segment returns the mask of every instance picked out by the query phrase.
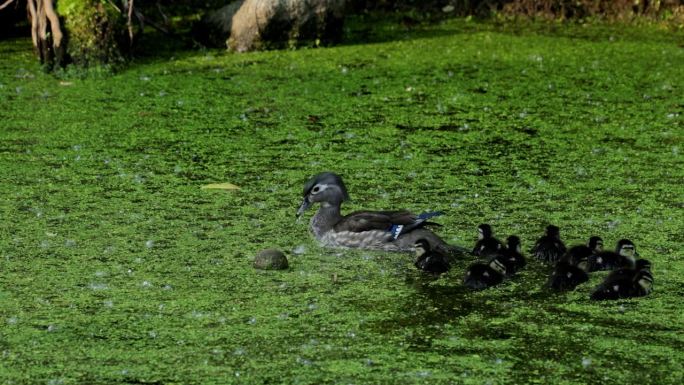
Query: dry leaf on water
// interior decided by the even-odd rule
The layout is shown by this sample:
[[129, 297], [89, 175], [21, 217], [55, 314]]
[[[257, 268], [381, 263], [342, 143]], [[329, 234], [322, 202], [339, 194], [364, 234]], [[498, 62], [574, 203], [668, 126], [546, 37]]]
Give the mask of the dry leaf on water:
[[237, 190], [241, 189], [237, 186], [233, 184], [229, 183], [225, 183], [209, 184], [201, 186], [201, 189], [210, 189], [229, 190]]

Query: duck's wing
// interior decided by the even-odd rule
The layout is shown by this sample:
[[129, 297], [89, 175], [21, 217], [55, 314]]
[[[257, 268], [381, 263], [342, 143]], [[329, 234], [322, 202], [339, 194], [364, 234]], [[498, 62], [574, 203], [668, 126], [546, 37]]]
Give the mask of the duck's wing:
[[347, 215], [334, 226], [334, 230], [338, 232], [344, 231], [357, 232], [361, 232], [373, 230], [381, 230], [391, 232], [395, 240], [399, 235], [404, 234], [414, 229], [429, 225], [439, 225], [432, 222], [428, 222], [428, 219], [444, 214], [441, 212], [428, 212], [417, 215], [407, 210], [399, 210], [397, 211], [358, 211]]
[[373, 230], [380, 230], [389, 231], [393, 225], [400, 225], [407, 226], [414, 223], [419, 219], [416, 215], [406, 210], [400, 210], [398, 211], [359, 211], [348, 214], [334, 226], [334, 230], [338, 232], [344, 231], [355, 232], [361, 232]]

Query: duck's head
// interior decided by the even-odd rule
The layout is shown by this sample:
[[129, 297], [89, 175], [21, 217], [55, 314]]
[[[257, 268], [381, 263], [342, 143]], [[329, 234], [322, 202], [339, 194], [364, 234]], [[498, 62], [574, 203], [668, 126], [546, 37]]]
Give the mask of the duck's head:
[[618, 241], [616, 248], [616, 253], [623, 256], [633, 260], [639, 255], [636, 251], [635, 244], [631, 240], [627, 239], [622, 239]]
[[429, 251], [430, 251], [430, 246], [428, 241], [424, 239], [418, 239], [414, 245], [416, 257], [419, 258]]
[[588, 262], [589, 258], [592, 254], [592, 250], [588, 246], [582, 245], [578, 245], [570, 248], [567, 252], [565, 257], [568, 262], [573, 265], [585, 271], [589, 270], [588, 269]]
[[589, 239], [588, 246], [594, 253], [598, 253], [603, 251], [603, 241], [601, 237], [597, 236], [593, 236]]
[[341, 177], [335, 173], [329, 172], [323, 172], [312, 177], [305, 183], [303, 191], [303, 200], [297, 212], [297, 217], [301, 216], [313, 203], [319, 202], [325, 205], [339, 205], [344, 201], [349, 200], [349, 196]]
[[553, 238], [560, 239], [560, 228], [554, 225], [550, 225], [546, 227], [546, 235]]
[[493, 233], [492, 234], [492, 229], [490, 225], [488, 224], [480, 224], [478, 227], [478, 240], [486, 239], [487, 238], [491, 238]]
[[507, 248], [510, 250], [516, 251], [517, 253], [521, 253], [521, 242], [519, 237], [514, 235], [512, 235], [507, 238]]

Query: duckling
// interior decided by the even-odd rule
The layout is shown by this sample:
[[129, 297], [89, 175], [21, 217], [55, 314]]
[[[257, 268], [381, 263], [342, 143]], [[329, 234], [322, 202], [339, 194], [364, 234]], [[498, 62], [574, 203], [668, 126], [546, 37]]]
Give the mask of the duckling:
[[430, 246], [428, 241], [424, 239], [419, 239], [415, 244], [416, 260], [414, 264], [420, 270], [436, 275], [446, 272], [451, 268], [445, 256], [438, 252], [430, 249]]
[[637, 297], [648, 295], [652, 291], [653, 283], [653, 277], [651, 271], [651, 265], [650, 261], [644, 259], [640, 259], [635, 262], [634, 267], [628, 267], [619, 269], [611, 272], [601, 284], [597, 286], [591, 295], [591, 299], [596, 300], [604, 300]]
[[592, 251], [592, 253], [596, 254], [602, 252], [603, 250], [603, 240], [601, 237], [597, 236], [593, 236], [591, 237], [590, 237], [587, 245]]
[[526, 259], [524, 257], [521, 253], [521, 248], [520, 237], [512, 235], [507, 238], [507, 247], [501, 251], [501, 255], [504, 263], [506, 266], [506, 274], [510, 276], [514, 274], [521, 269], [525, 267], [526, 263]]
[[342, 216], [341, 205], [350, 198], [341, 176], [331, 172], [323, 172], [312, 177], [304, 185], [302, 202], [297, 212], [298, 219], [312, 205], [319, 204], [319, 208], [310, 221], [310, 230], [322, 246], [333, 247], [371, 249], [398, 252], [412, 251], [417, 240], [422, 238], [428, 241], [432, 250], [436, 250], [455, 255], [464, 255], [466, 250], [460, 247], [448, 244], [426, 226], [438, 225], [427, 220], [444, 213], [440, 212], [429, 212], [418, 215], [406, 210], [382, 211], [358, 211]]
[[591, 255], [588, 262], [589, 266], [589, 272], [604, 270], [613, 270], [628, 267], [634, 267], [635, 261], [635, 257], [638, 256], [634, 243], [628, 239], [620, 239], [617, 244], [615, 252], [605, 251], [600, 251]]
[[566, 253], [566, 247], [560, 238], [560, 231], [558, 227], [554, 225], [548, 225], [546, 229], [545, 235], [538, 239], [531, 252], [539, 260], [546, 262], [556, 262]]
[[495, 257], [487, 263], [476, 263], [469, 266], [465, 274], [464, 281], [464, 285], [469, 288], [479, 290], [494, 286], [502, 282], [506, 271], [505, 265]]
[[497, 239], [493, 237], [493, 232], [491, 226], [488, 224], [482, 224], [478, 226], [478, 240], [475, 245], [472, 252], [473, 255], [484, 257], [491, 257], [497, 255], [504, 247], [502, 243]]
[[653, 287], [653, 277], [651, 271], [651, 264], [649, 260], [644, 259], [640, 259], [635, 262], [637, 273], [634, 277], [633, 282], [635, 283], [633, 289], [632, 296], [636, 297], [648, 295], [652, 291]]
[[565, 291], [574, 290], [578, 285], [588, 281], [589, 277], [587, 273], [588, 265], [588, 259], [592, 252], [588, 246], [582, 245], [571, 247], [564, 256], [557, 263], [546, 284], [547, 287], [556, 291]]

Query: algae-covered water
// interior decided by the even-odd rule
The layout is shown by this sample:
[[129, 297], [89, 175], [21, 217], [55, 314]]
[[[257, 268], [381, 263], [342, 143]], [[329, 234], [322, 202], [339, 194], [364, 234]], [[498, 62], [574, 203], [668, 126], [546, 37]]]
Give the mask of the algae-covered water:
[[[501, 26], [456, 20], [415, 30], [382, 26], [360, 31], [357, 37], [372, 43], [349, 43], [338, 47], [235, 55], [219, 51], [181, 51], [163, 58], [140, 60], [116, 75], [59, 78], [42, 73], [30, 51], [30, 40], [0, 40], [0, 384], [319, 384], [382, 383], [405, 384], [629, 383], [681, 384], [684, 376], [684, 275], [682, 231], [684, 227], [684, 36], [646, 26]], [[587, 298], [606, 273], [593, 273], [590, 282], [567, 294], [550, 294], [541, 288], [550, 269], [533, 260], [517, 277], [487, 291], [471, 292], [460, 286], [468, 258], [437, 280], [415, 271], [410, 254], [321, 249], [307, 232], [307, 221], [294, 222], [303, 183], [313, 174], [328, 170], [342, 174], [353, 199], [343, 210], [400, 208], [447, 211], [437, 232], [450, 242], [467, 247], [475, 242], [477, 224], [489, 222], [500, 237], [517, 233], [527, 251], [549, 222], [558, 225], [567, 244], [577, 244], [598, 233], [612, 246], [620, 237], [633, 239], [641, 256], [652, 261], [655, 285], [650, 297], [594, 303]], [[252, 268], [251, 257], [268, 246], [285, 250], [291, 263], [288, 271], [260, 271]], [[201, 190], [201, 185], [225, 182], [241, 186], [239, 191]]]

